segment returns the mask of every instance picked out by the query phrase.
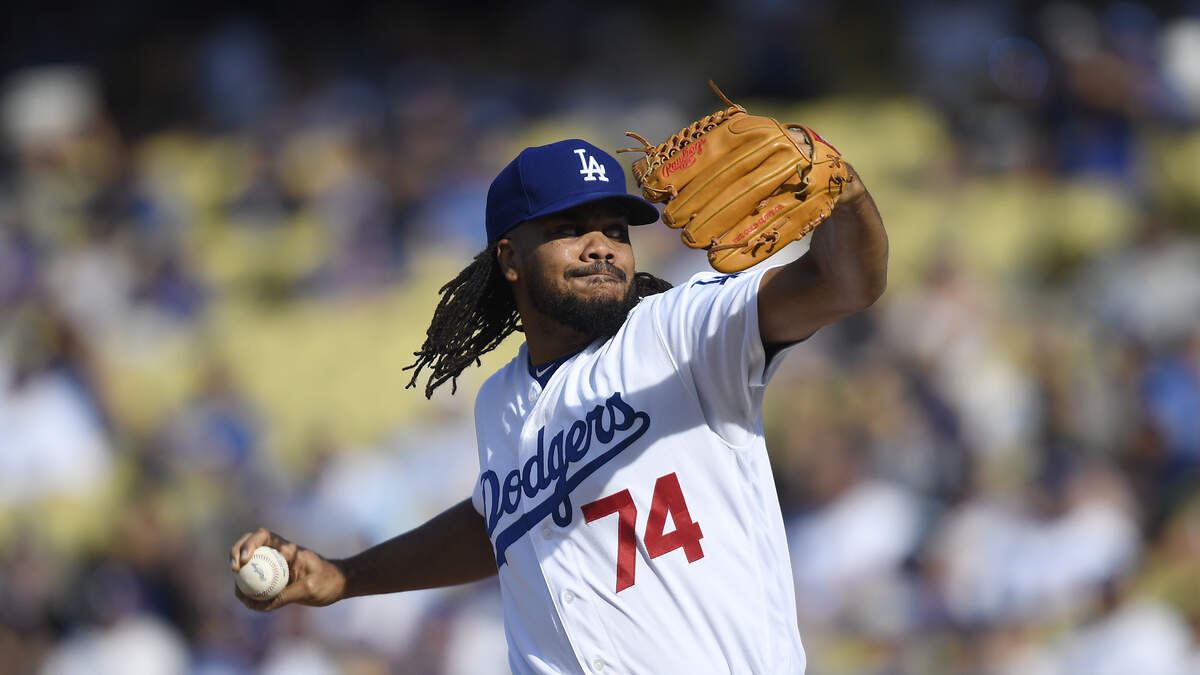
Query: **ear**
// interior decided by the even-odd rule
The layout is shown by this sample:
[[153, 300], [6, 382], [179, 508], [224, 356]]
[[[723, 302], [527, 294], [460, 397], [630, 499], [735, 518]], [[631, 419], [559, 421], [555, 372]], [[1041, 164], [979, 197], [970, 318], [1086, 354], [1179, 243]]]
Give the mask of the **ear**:
[[510, 282], [516, 282], [519, 278], [518, 270], [519, 254], [512, 241], [508, 238], [501, 238], [497, 244], [496, 254], [498, 263], [505, 278]]

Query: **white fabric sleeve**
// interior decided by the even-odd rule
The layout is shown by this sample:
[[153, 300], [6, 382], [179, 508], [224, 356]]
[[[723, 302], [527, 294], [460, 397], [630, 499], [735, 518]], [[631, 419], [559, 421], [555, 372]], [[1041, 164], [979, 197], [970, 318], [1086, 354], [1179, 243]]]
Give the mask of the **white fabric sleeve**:
[[761, 409], [763, 390], [790, 346], [776, 353], [768, 364], [759, 330], [758, 313], [759, 284], [768, 268], [733, 274], [702, 273], [692, 277], [685, 285], [664, 294], [655, 314], [656, 329], [680, 374], [691, 381], [708, 425], [732, 446], [744, 445], [761, 433]]

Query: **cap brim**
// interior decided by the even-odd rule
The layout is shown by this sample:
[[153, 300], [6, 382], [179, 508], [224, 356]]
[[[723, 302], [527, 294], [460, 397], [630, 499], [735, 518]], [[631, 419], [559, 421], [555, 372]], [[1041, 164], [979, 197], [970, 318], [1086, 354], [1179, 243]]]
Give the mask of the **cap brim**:
[[610, 193], [594, 193], [576, 194], [560, 201], [551, 204], [531, 215], [525, 222], [546, 216], [592, 202], [611, 201], [621, 204], [626, 209], [629, 225], [641, 225], [650, 224], [658, 221], [660, 216], [657, 208], [647, 200], [630, 194], [615, 194]]

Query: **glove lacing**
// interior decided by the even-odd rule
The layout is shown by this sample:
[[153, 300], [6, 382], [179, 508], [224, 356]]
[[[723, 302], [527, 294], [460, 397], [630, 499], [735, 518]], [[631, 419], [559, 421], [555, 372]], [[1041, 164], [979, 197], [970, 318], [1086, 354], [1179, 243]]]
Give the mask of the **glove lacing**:
[[[643, 147], [619, 149], [617, 153], [632, 152], [644, 152], [647, 156], [646, 163], [639, 172], [637, 164], [633, 169], [640, 184], [643, 177], [652, 173], [656, 168], [677, 155], [681, 149], [693, 143], [715, 127], [726, 122], [733, 116], [746, 113], [745, 108], [733, 102], [725, 96], [713, 81], [709, 79], [708, 83], [713, 90], [728, 107], [698, 120], [675, 134], [656, 147], [640, 135], [629, 130], [624, 134], [642, 143]], [[677, 196], [677, 189], [670, 184], [661, 189], [643, 185], [643, 190], [672, 199]]]

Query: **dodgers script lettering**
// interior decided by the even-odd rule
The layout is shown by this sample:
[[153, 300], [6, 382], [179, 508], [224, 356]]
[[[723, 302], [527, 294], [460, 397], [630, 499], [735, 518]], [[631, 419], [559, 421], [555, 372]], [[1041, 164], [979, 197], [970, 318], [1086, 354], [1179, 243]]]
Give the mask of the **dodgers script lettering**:
[[540, 503], [526, 511], [494, 537], [497, 565], [506, 563], [504, 550], [549, 514], [561, 528], [572, 522], [571, 492], [589, 476], [641, 437], [650, 426], [650, 415], [631, 406], [617, 392], [566, 428], [558, 430], [547, 442], [547, 431], [544, 426], [538, 431], [536, 451], [521, 468], [511, 470], [503, 479], [493, 470], [485, 470], [480, 477], [488, 536], [493, 535], [503, 516], [516, 514], [523, 499], [535, 499], [544, 493], [550, 492]]

